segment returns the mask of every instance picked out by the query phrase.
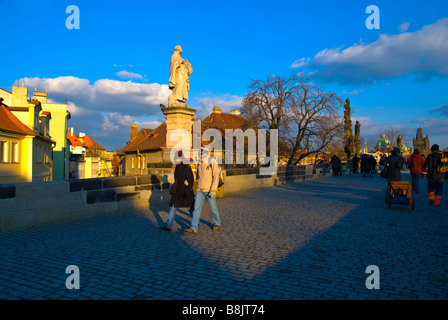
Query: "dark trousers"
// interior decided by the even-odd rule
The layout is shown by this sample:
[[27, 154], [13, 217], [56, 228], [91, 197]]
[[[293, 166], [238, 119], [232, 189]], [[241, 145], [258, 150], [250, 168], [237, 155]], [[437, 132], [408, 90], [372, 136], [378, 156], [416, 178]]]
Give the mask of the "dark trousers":
[[390, 181], [389, 183], [388, 181], [387, 186], [385, 197], [385, 203], [388, 204], [390, 200]]
[[419, 192], [419, 188], [421, 177], [422, 179], [422, 174], [420, 173], [416, 174], [411, 174], [412, 184], [412, 190], [417, 193]]
[[444, 180], [442, 179], [437, 180], [429, 179], [428, 180], [427, 188], [428, 194], [428, 196], [429, 200], [438, 199], [439, 199], [439, 202], [442, 199], [443, 187]]

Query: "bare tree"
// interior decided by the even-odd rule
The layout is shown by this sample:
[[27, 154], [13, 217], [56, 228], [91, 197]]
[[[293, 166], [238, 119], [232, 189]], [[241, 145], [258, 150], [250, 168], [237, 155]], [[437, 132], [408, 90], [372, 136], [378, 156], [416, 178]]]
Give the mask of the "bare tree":
[[248, 94], [243, 101], [242, 114], [252, 123], [261, 128], [279, 130], [279, 145], [283, 145], [290, 152], [287, 165], [295, 165], [307, 156], [321, 152], [328, 146], [331, 141], [342, 134], [343, 126], [342, 118], [339, 113], [342, 106], [342, 101], [336, 94], [324, 91], [310, 81], [302, 74], [293, 74], [288, 77], [268, 76], [266, 80], [252, 80]]
[[391, 147], [397, 147], [397, 138], [400, 134], [399, 130], [393, 127], [390, 128], [390, 129], [385, 132], [385, 136], [387, 140], [391, 143]]
[[251, 80], [249, 87], [249, 92], [243, 100], [242, 113], [252, 126], [258, 128], [262, 128], [267, 130], [274, 129], [280, 129], [281, 125], [284, 120], [283, 115], [290, 104], [293, 89], [298, 78], [297, 76], [285, 77], [270, 75], [269, 74], [265, 80]]

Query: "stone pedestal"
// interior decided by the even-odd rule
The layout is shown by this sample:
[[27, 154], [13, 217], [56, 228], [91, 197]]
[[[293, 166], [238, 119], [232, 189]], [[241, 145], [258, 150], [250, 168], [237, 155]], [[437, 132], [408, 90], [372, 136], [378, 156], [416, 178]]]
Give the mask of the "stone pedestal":
[[[196, 110], [191, 108], [184, 104], [182, 105], [163, 107], [165, 106], [160, 106], [166, 118], [167, 131], [166, 134], [166, 148], [163, 153], [163, 163], [171, 162], [171, 156], [170, 158], [171, 151], [175, 146], [179, 144], [183, 147], [188, 148], [192, 148], [192, 135], [193, 121], [195, 117]], [[183, 129], [186, 135], [181, 134], [181, 131], [174, 132], [178, 129]], [[176, 136], [179, 138], [173, 141], [171, 138]]]

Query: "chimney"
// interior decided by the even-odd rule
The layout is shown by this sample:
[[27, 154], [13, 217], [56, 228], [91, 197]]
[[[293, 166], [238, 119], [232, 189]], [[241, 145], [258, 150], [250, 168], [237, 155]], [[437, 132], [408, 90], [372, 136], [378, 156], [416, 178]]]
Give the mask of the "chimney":
[[220, 114], [221, 114], [221, 108], [218, 106], [214, 106], [213, 111], [213, 113]]
[[74, 131], [74, 127], [71, 127], [71, 137], [73, 137]]
[[138, 126], [135, 124], [131, 124], [130, 135], [130, 141], [132, 141], [137, 135]]
[[11, 106], [18, 106], [23, 107], [28, 105], [27, 94], [27, 89], [28, 88], [24, 87], [13, 86], [12, 91], [12, 101]]
[[231, 110], [230, 113], [230, 114], [234, 115], [239, 116], [241, 115], [241, 111], [238, 109], [233, 109], [235, 110]]
[[43, 103], [47, 103], [47, 94], [46, 92], [34, 91], [33, 94], [33, 98], [39, 101], [43, 104]]

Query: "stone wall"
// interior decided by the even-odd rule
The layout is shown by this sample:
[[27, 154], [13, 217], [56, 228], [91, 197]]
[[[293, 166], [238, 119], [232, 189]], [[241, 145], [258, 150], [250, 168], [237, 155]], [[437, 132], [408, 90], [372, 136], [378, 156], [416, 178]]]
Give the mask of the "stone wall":
[[0, 232], [28, 227], [33, 227], [61, 221], [66, 221], [99, 214], [148, 207], [150, 203], [154, 204], [167, 201], [169, 197], [169, 188], [174, 179], [172, 175], [150, 175], [146, 176], [128, 176], [49, 182], [40, 182], [0, 185]]
[[[299, 182], [307, 180], [312, 180], [332, 176], [333, 172], [329, 164], [319, 164], [315, 165], [306, 165], [291, 167], [279, 167], [276, 174], [267, 176], [259, 174], [259, 168], [229, 169], [225, 171], [225, 177], [224, 192], [225, 194], [263, 187], [270, 187], [283, 184]], [[352, 164], [351, 163], [343, 163], [341, 170], [342, 174], [347, 174], [352, 172]]]
[[[4, 232], [29, 227], [35, 227], [52, 223], [72, 220], [94, 215], [124, 211], [139, 208], [148, 208], [151, 204], [168, 203], [170, 198], [169, 189], [173, 182], [173, 175], [169, 173], [140, 176], [126, 176], [63, 181], [8, 184], [0, 185], [0, 231]], [[225, 178], [224, 195], [246, 190], [322, 178], [332, 175], [332, 171], [328, 164], [300, 166], [292, 168], [280, 167], [277, 173], [271, 176], [259, 175], [259, 168], [230, 169], [223, 171]], [[343, 164], [342, 175], [351, 172], [351, 164]]]

